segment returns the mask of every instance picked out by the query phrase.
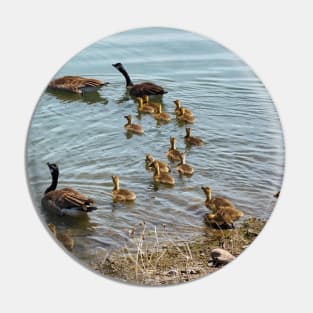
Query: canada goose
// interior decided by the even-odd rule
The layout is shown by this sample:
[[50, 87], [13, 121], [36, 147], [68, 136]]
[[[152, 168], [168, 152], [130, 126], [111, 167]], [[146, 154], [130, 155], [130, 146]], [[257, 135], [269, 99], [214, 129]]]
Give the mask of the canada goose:
[[187, 175], [192, 175], [194, 171], [192, 167], [188, 164], [186, 164], [185, 159], [185, 153], [181, 152], [180, 155], [181, 162], [180, 162], [176, 168], [176, 169], [180, 174]]
[[51, 185], [47, 188], [42, 199], [42, 206], [47, 209], [53, 211], [57, 213], [61, 216], [65, 215], [74, 216], [80, 216], [85, 215], [89, 212], [98, 209], [94, 205], [96, 200], [89, 198], [75, 190], [71, 188], [65, 188], [57, 190], [56, 189], [58, 182], [59, 170], [57, 164], [53, 164], [47, 163], [52, 177], [52, 181]]
[[170, 137], [171, 148], [169, 149], [167, 153], [167, 157], [173, 161], [181, 160], [180, 151], [176, 149], [176, 138], [174, 137]]
[[195, 137], [191, 136], [191, 128], [186, 128], [186, 136], [184, 137], [186, 142], [189, 144], [193, 145], [202, 146], [203, 144], [203, 140], [197, 137]]
[[152, 164], [152, 168], [153, 166], [155, 170], [154, 175], [154, 181], [157, 182], [164, 184], [170, 185], [174, 185], [175, 183], [175, 179], [168, 173], [161, 173], [160, 170], [158, 161], [155, 160]]
[[64, 247], [70, 251], [72, 251], [72, 250], [74, 246], [74, 241], [72, 237], [67, 234], [63, 233], [60, 233], [56, 231], [56, 227], [54, 224], [50, 223], [49, 222], [48, 226], [51, 231], [56, 238], [64, 245]]
[[106, 82], [103, 82], [99, 80], [91, 78], [86, 78], [78, 76], [65, 76], [60, 78], [53, 80], [49, 83], [48, 88], [67, 91], [80, 94], [90, 91], [94, 91], [110, 83]]
[[139, 134], [143, 134], [144, 133], [144, 129], [141, 125], [133, 124], [132, 123], [132, 116], [130, 115], [126, 115], [128, 116], [123, 116], [127, 119], [128, 123], [123, 126], [127, 129], [127, 131]]
[[212, 198], [212, 192], [211, 188], [207, 187], [201, 187], [207, 197], [205, 204], [207, 207], [213, 211], [213, 213], [208, 214], [206, 217], [209, 222], [213, 222], [217, 224], [217, 225], [230, 224], [233, 229], [234, 227], [234, 222], [244, 215], [244, 213], [237, 209], [231, 202], [231, 201], [223, 197], [218, 197]]
[[126, 87], [129, 91], [130, 95], [134, 97], [142, 97], [145, 95], [162, 95], [168, 92], [162, 88], [162, 87], [150, 82], [146, 82], [138, 84], [134, 84], [131, 80], [129, 75], [124, 67], [121, 63], [112, 64], [112, 66], [116, 68], [125, 77], [126, 83]]
[[156, 113], [154, 115], [155, 119], [159, 121], [163, 121], [167, 122], [171, 120], [171, 116], [168, 113], [162, 112], [162, 108], [161, 104], [158, 104], [156, 108]]
[[116, 201], [121, 201], [119, 202], [126, 201], [134, 201], [136, 198], [136, 194], [133, 192], [126, 189], [120, 189], [119, 186], [120, 179], [119, 181], [119, 176], [112, 176], [112, 179], [114, 186], [112, 193], [113, 199]]
[[[175, 114], [178, 115], [182, 114], [181, 113], [180, 108], [181, 110], [181, 104], [180, 100], [175, 100], [174, 102], [176, 106], [175, 110]], [[192, 111], [186, 108], [184, 108], [185, 110], [185, 114], [189, 114], [189, 115], [193, 116], [193, 115]]]
[[143, 98], [139, 97], [137, 97], [138, 105], [138, 111], [144, 113], [154, 113], [154, 111], [155, 111], [153, 106], [149, 105], [144, 105], [143, 102]]
[[155, 159], [152, 154], [147, 154], [146, 157], [146, 163], [147, 167], [151, 167], [153, 162], [156, 161], [158, 162], [160, 171], [161, 173], [164, 172], [169, 172], [171, 171], [169, 165], [165, 162], [158, 160]]
[[180, 108], [180, 112], [181, 113], [177, 114], [177, 119], [184, 122], [189, 123], [194, 123], [195, 121], [195, 120], [194, 116], [187, 113], [186, 114], [186, 109], [182, 107]]

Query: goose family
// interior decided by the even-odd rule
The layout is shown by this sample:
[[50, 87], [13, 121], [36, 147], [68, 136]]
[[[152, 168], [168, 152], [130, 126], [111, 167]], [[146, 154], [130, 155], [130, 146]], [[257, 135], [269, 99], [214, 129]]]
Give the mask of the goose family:
[[[56, 213], [61, 216], [65, 215], [74, 216], [82, 216], [97, 209], [95, 200], [82, 194], [74, 189], [68, 187], [61, 189], [57, 189], [59, 173], [59, 169], [56, 163], [47, 163], [52, 179], [50, 186], [46, 189], [42, 198], [42, 206], [47, 209]], [[122, 63], [114, 63], [113, 66], [124, 76], [128, 92], [138, 104], [138, 113], [150, 113], [158, 121], [171, 122], [171, 116], [168, 112], [163, 112], [163, 103], [152, 103], [149, 96], [162, 95], [168, 92], [163, 87], [151, 82], [146, 82], [134, 84]], [[222, 197], [212, 197], [212, 190], [208, 187], [201, 187], [206, 196], [205, 205], [212, 212], [207, 214], [205, 218], [208, 223], [220, 226], [227, 225], [234, 228], [234, 222], [245, 215], [244, 213], [235, 207], [229, 199]], [[94, 91], [109, 84], [96, 79], [77, 76], [66, 76], [52, 80], [47, 87], [58, 90], [64, 90], [80, 94], [90, 91]], [[170, 166], [165, 162], [154, 158], [153, 154], [149, 153], [145, 157], [146, 168], [154, 171], [153, 176], [154, 182], [166, 185], [174, 186], [177, 183], [172, 175]], [[173, 162], [179, 161], [175, 168], [179, 174], [191, 176], [194, 172], [194, 168], [189, 164], [186, 163], [186, 153], [177, 149], [175, 136], [170, 136], [170, 148], [165, 155]], [[132, 201], [136, 201], [136, 193], [127, 189], [120, 189], [120, 180], [119, 176], [112, 176], [113, 185], [112, 196], [113, 201], [121, 202]], [[182, 106], [180, 99], [174, 101], [176, 107], [174, 112], [178, 121], [186, 123], [195, 123], [195, 116], [191, 110]], [[63, 243], [66, 248], [71, 251], [73, 247], [74, 243], [73, 239], [65, 235], [58, 232], [54, 224], [50, 223], [47, 225], [56, 238]], [[123, 117], [128, 121], [124, 126], [127, 132], [138, 134], [144, 134], [144, 129], [142, 125], [133, 124], [133, 115], [129, 114]], [[204, 142], [201, 138], [192, 136], [190, 127], [185, 127], [186, 134], [184, 138], [186, 145], [203, 146]], [[279, 196], [278, 192], [275, 197]]]

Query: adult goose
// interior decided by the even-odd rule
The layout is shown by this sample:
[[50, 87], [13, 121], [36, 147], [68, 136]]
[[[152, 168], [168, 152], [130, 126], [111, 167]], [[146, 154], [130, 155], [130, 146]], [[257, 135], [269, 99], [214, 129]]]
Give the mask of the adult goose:
[[110, 83], [106, 82], [103, 82], [99, 80], [91, 78], [87, 78], [78, 76], [65, 76], [51, 81], [48, 86], [48, 88], [59, 90], [67, 91], [75, 93], [81, 94], [85, 92], [89, 92], [98, 90], [100, 88]]
[[42, 205], [45, 209], [56, 212], [59, 216], [67, 215], [76, 217], [86, 215], [87, 213], [97, 209], [94, 205], [96, 201], [88, 197], [71, 188], [56, 189], [58, 184], [59, 170], [57, 164], [47, 162], [52, 177], [52, 181], [51, 185], [47, 188], [42, 199]]
[[111, 65], [116, 68], [125, 77], [126, 83], [126, 87], [128, 90], [130, 95], [134, 97], [143, 97], [146, 95], [150, 96], [151, 95], [162, 95], [166, 93], [168, 93], [162, 87], [151, 82], [146, 82], [138, 84], [134, 84], [130, 78], [129, 74], [128, 73], [122, 64], [123, 63], [116, 63]]

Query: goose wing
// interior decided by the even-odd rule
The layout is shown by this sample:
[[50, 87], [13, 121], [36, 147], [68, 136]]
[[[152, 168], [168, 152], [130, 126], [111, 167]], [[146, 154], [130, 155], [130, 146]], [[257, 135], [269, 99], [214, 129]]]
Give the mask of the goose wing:
[[75, 90], [86, 87], [100, 87], [104, 85], [105, 85], [105, 83], [99, 80], [91, 78], [86, 78], [78, 76], [65, 76], [54, 80], [50, 82], [49, 87], [54, 88], [68, 90]]
[[153, 83], [149, 82], [144, 82], [146, 83], [137, 84], [132, 87], [130, 91], [130, 94], [134, 96], [138, 96], [142, 97], [146, 95], [160, 95], [166, 93], [167, 93], [162, 87]]

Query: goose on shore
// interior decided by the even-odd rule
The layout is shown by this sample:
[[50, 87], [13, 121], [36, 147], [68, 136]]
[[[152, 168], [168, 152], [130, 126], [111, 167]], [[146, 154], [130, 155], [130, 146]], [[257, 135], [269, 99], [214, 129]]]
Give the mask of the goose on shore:
[[211, 188], [207, 187], [201, 187], [205, 194], [207, 198], [204, 204], [214, 213], [207, 214], [206, 218], [208, 222], [214, 223], [220, 226], [225, 225], [223, 224], [230, 225], [234, 229], [234, 222], [244, 215], [244, 213], [236, 208], [231, 201], [226, 198], [222, 197], [216, 197], [212, 198], [212, 192]]
[[137, 84], [134, 84], [130, 78], [129, 74], [128, 73], [122, 64], [123, 63], [116, 63], [111, 65], [116, 68], [124, 77], [126, 81], [126, 87], [128, 90], [130, 95], [134, 97], [143, 97], [146, 95], [162, 95], [166, 93], [168, 93], [162, 87], [151, 82], [145, 82]]
[[51, 81], [48, 86], [48, 88], [59, 90], [67, 91], [80, 94], [87, 92], [95, 91], [102, 87], [102, 86], [106, 86], [109, 82], [103, 82], [99, 80], [91, 78], [87, 78], [78, 76], [65, 76]]
[[86, 215], [87, 213], [97, 209], [94, 205], [95, 204], [95, 200], [86, 196], [71, 188], [56, 189], [58, 184], [59, 170], [57, 164], [51, 163], [47, 163], [51, 174], [52, 179], [52, 183], [46, 190], [42, 199], [42, 206], [46, 209], [54, 212], [61, 216], [66, 215], [79, 217], [78, 216]]

